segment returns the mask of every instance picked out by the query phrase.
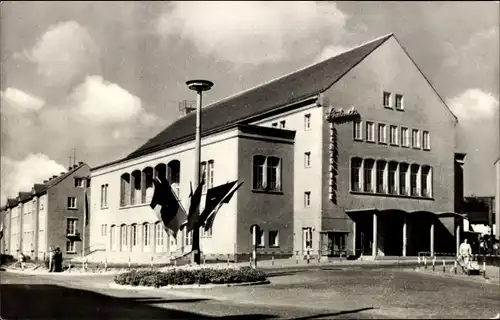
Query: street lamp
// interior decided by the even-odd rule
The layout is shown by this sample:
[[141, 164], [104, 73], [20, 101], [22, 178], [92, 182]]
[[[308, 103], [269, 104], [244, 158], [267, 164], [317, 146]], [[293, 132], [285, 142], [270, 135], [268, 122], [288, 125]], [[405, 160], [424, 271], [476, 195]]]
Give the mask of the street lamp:
[[[194, 184], [197, 188], [200, 183], [200, 172], [201, 150], [201, 114], [202, 96], [202, 92], [210, 90], [214, 84], [210, 81], [206, 80], [192, 80], [185, 82], [188, 88], [197, 92], [196, 120], [195, 153], [195, 159]], [[200, 240], [199, 227], [198, 222], [194, 227], [192, 233], [192, 263], [200, 264]], [[195, 214], [199, 215], [199, 211]]]

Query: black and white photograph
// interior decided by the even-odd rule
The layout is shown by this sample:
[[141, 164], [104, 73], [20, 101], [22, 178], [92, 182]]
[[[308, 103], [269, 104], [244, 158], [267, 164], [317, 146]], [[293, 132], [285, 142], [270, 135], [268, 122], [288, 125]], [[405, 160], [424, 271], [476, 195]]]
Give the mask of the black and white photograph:
[[0, 6], [0, 164], [0, 319], [500, 319], [500, 1], [1, 1]]

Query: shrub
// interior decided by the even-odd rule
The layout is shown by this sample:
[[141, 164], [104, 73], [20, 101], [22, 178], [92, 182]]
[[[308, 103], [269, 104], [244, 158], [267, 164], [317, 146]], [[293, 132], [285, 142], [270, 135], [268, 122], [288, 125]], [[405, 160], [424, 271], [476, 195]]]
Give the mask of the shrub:
[[262, 281], [266, 280], [265, 274], [260, 270], [256, 270], [249, 267], [245, 267], [240, 269], [231, 268], [221, 269], [206, 268], [200, 269], [174, 269], [163, 271], [149, 269], [137, 270], [136, 269], [116, 275], [114, 278], [115, 283], [122, 285], [160, 287], [170, 285], [205, 284], [219, 284], [238, 283]]

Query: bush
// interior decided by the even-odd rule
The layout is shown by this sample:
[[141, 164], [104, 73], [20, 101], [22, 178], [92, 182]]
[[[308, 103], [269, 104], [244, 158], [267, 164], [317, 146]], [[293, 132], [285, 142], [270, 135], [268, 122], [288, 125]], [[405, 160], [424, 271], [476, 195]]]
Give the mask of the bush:
[[114, 276], [115, 283], [122, 285], [160, 287], [170, 285], [205, 284], [219, 284], [238, 283], [262, 281], [266, 280], [264, 272], [247, 267], [237, 269], [234, 268], [220, 269], [207, 268], [186, 270], [182, 269], [174, 269], [166, 271], [151, 270], [133, 270]]

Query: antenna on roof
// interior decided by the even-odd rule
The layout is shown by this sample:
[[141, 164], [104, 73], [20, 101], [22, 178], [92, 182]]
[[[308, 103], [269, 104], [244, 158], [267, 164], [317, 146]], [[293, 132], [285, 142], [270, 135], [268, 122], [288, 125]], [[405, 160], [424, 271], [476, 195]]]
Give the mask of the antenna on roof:
[[74, 148], [73, 151], [73, 165], [76, 165], [76, 148]]
[[71, 163], [72, 158], [73, 157], [69, 156], [69, 164], [68, 165], [69, 171], [72, 166], [72, 161]]
[[182, 117], [190, 113], [191, 112], [196, 110], [196, 101], [192, 100], [184, 100], [179, 102], [179, 112], [181, 113], [181, 117]]

